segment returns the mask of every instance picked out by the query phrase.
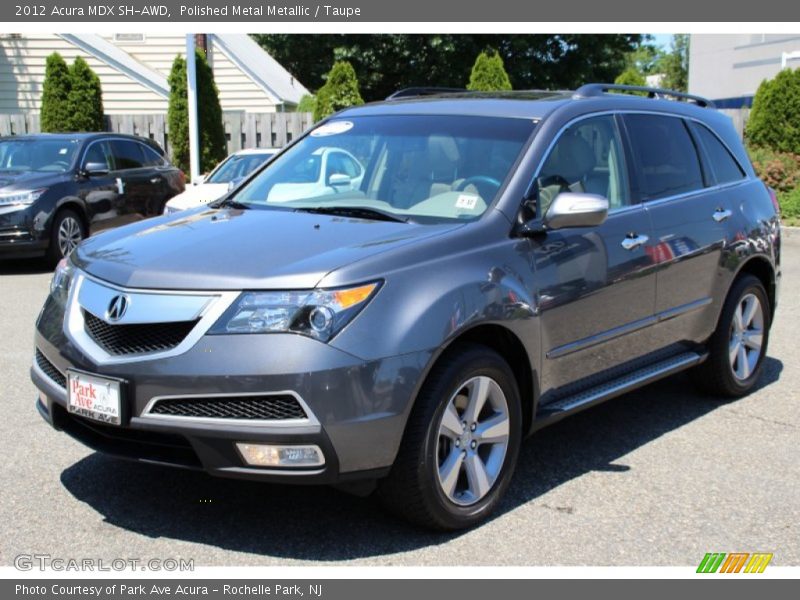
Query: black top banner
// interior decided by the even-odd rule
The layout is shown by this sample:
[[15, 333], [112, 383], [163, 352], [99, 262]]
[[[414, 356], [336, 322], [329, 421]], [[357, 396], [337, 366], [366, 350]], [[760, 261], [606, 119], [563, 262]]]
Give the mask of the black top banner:
[[693, 0], [671, 0], [667, 2], [643, 2], [639, 0], [569, 0], [565, 2], [504, 0], [335, 0], [320, 3], [304, 2], [278, 2], [202, 0], [188, 2], [177, 0], [132, 1], [106, 4], [80, 0], [37, 0], [27, 2], [13, 1], [0, 5], [0, 17], [7, 29], [15, 23], [104, 21], [109, 22], [162, 22], [219, 21], [272, 23], [281, 22], [600, 22], [606, 23], [655, 22], [743, 22], [752, 30], [752, 22], [785, 22], [800, 21], [800, 3], [777, 0], [710, 2], [697, 2]]

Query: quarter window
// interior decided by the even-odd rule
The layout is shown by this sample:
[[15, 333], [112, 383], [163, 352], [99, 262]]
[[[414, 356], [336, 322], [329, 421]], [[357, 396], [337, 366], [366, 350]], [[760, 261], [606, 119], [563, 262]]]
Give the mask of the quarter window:
[[140, 145], [142, 150], [144, 154], [144, 165], [149, 167], [154, 166], [163, 166], [165, 162], [163, 157], [150, 147], [144, 145]]
[[679, 118], [656, 115], [625, 115], [625, 122], [630, 136], [632, 153], [638, 158], [642, 189], [645, 199], [652, 200], [699, 190], [704, 187], [703, 176], [696, 148], [683, 120]]
[[693, 127], [705, 151], [714, 173], [716, 184], [723, 184], [738, 181], [744, 178], [744, 173], [739, 165], [729, 151], [717, 137], [707, 127], [695, 123]]
[[629, 205], [630, 198], [621, 142], [614, 116], [603, 116], [581, 120], [566, 129], [556, 143], [544, 164], [537, 179], [537, 196], [540, 216], [545, 213], [556, 196], [562, 192], [574, 192], [598, 194], [608, 199], [610, 211]]

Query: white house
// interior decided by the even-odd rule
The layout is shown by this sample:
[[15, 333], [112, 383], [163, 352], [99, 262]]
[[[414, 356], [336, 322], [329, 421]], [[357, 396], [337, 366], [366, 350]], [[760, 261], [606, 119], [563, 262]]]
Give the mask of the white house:
[[[77, 56], [82, 56], [101, 79], [105, 112], [109, 115], [166, 113], [169, 90], [167, 80], [175, 55], [185, 55], [185, 36], [178, 34], [145, 33], [69, 34], [0, 34], [0, 114], [36, 113], [40, 111], [46, 57], [54, 52], [59, 52], [69, 64]], [[220, 100], [223, 111], [241, 111], [245, 113], [265, 113], [292, 110], [308, 90], [246, 34], [204, 34], [198, 36], [198, 46], [205, 47], [220, 94]]]

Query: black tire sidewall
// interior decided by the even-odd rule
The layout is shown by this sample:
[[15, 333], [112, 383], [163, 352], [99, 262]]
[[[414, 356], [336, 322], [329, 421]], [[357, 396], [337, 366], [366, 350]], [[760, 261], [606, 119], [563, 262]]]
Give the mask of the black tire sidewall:
[[[519, 452], [521, 437], [522, 414], [518, 389], [512, 372], [504, 360], [488, 348], [474, 347], [460, 362], [451, 363], [429, 392], [429, 398], [438, 397], [438, 402], [431, 416], [425, 439], [421, 465], [420, 482], [427, 491], [431, 509], [443, 526], [453, 529], [467, 527], [480, 521], [492, 511], [504, 494], [511, 481]], [[502, 468], [491, 490], [480, 501], [468, 506], [457, 505], [447, 498], [438, 481], [438, 435], [441, 418], [451, 398], [466, 381], [476, 376], [488, 376], [499, 385], [506, 397], [511, 428], [508, 445]]]

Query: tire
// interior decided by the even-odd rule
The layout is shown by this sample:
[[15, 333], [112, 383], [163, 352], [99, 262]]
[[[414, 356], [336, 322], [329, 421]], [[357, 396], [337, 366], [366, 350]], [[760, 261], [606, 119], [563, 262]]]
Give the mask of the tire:
[[[455, 530], [469, 527], [487, 518], [496, 506], [510, 483], [517, 460], [522, 433], [520, 396], [512, 371], [500, 355], [487, 347], [470, 344], [448, 351], [433, 368], [416, 399], [396, 460], [387, 478], [379, 483], [378, 496], [388, 510], [413, 523], [437, 530]], [[470, 397], [484, 397], [483, 408], [472, 421]], [[463, 425], [467, 420], [476, 423], [475, 427]]]
[[[747, 274], [740, 277], [734, 282], [723, 307], [717, 328], [708, 343], [709, 356], [705, 362], [692, 370], [693, 381], [703, 391], [712, 395], [730, 398], [740, 397], [750, 392], [758, 380], [767, 350], [771, 320], [769, 299], [763, 285], [757, 277]], [[756, 301], [757, 305], [749, 315], [751, 303]], [[740, 314], [747, 322], [740, 326]], [[756, 347], [759, 336], [760, 329], [760, 347]]]
[[57, 213], [53, 220], [50, 235], [50, 242], [47, 255], [48, 261], [54, 265], [67, 256], [78, 243], [86, 238], [86, 228], [80, 215], [75, 211], [71, 209], [61, 209]]

